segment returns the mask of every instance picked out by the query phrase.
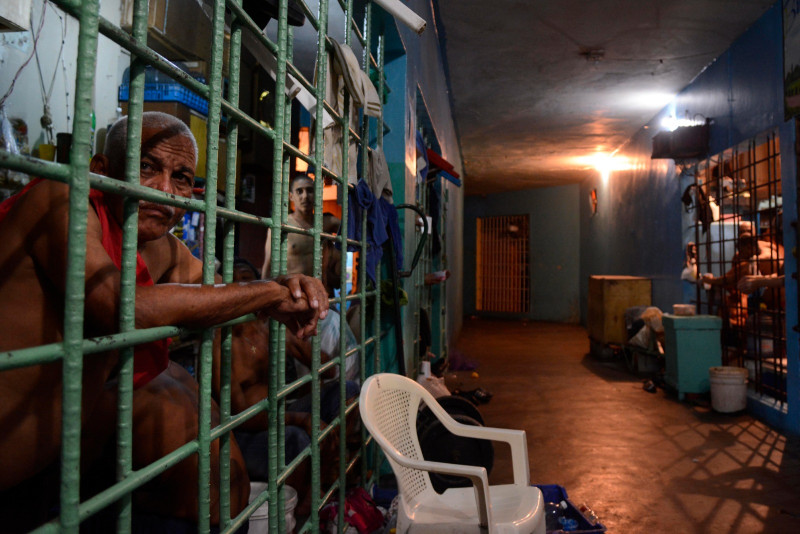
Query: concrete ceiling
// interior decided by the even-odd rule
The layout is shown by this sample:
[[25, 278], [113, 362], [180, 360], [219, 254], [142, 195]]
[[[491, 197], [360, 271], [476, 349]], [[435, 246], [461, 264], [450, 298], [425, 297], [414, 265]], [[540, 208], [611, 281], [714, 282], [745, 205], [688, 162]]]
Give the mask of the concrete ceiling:
[[482, 194], [580, 182], [592, 171], [584, 159], [598, 153], [612, 153], [653, 117], [710, 62], [719, 55], [773, 4], [774, 0], [496, 0], [438, 0], [438, 4], [451, 84], [455, 120], [461, 145], [467, 194]]

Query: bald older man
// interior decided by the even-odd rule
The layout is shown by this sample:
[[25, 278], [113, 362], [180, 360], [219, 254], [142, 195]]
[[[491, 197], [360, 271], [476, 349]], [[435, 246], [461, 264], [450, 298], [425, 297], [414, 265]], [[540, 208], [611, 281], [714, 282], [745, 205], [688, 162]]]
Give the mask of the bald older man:
[[[135, 323], [138, 329], [167, 325], [209, 327], [251, 312], [263, 313], [282, 322], [301, 339], [316, 332], [316, 322], [327, 313], [327, 296], [320, 282], [303, 274], [249, 283], [201, 285], [202, 263], [169, 231], [184, 214], [182, 209], [139, 201]], [[23, 191], [0, 206], [0, 352], [62, 341], [68, 227], [69, 187], [63, 183], [36, 180]], [[15, 487], [55, 463], [60, 449], [62, 380], [61, 361], [1, 372], [0, 382], [0, 492], [13, 495]], [[143, 466], [197, 437], [197, 384], [183, 368], [169, 363], [165, 341], [136, 346], [134, 361], [134, 469]], [[85, 336], [97, 336], [116, 332], [119, 318], [122, 198], [92, 190], [87, 225], [85, 307]], [[140, 172], [141, 185], [186, 198], [192, 195], [197, 154], [196, 142], [187, 126], [174, 117], [159, 113], [143, 114]], [[193, 456], [169, 470], [134, 495], [134, 506], [147, 513], [192, 521], [197, 517], [197, 457]], [[117, 362], [116, 352], [84, 358], [82, 411], [84, 434], [97, 440], [113, 434], [113, 372]], [[92, 157], [91, 171], [120, 179], [124, 178], [127, 121], [124, 117], [109, 129], [105, 153]], [[232, 511], [237, 514], [246, 505], [249, 488], [240, 453], [234, 445], [232, 455]], [[212, 523], [218, 523], [218, 441], [212, 449]], [[112, 425], [86, 425], [90, 422], [111, 421]]]

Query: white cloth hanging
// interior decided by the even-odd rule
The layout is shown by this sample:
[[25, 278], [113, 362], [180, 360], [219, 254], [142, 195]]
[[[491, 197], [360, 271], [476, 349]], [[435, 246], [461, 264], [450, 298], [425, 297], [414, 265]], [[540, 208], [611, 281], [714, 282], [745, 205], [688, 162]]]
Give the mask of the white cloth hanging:
[[385, 198], [389, 203], [393, 203], [393, 192], [390, 173], [386, 159], [384, 154], [380, 148], [374, 148], [369, 151], [368, 156], [369, 167], [367, 176], [371, 191], [376, 198]]
[[358, 60], [349, 45], [339, 43], [331, 38], [334, 49], [334, 68], [343, 78], [346, 86], [357, 107], [363, 108], [366, 115], [374, 117], [380, 117], [381, 111], [381, 102], [376, 90], [369, 77], [360, 67]]

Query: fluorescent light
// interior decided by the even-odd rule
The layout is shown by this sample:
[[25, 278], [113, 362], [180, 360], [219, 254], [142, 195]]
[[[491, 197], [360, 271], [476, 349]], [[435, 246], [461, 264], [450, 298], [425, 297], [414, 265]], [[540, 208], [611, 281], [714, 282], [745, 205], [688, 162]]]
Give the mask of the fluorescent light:
[[684, 119], [679, 119], [674, 116], [667, 116], [662, 119], [661, 124], [664, 129], [669, 131], [673, 131], [679, 127], [691, 126], [695, 126], [704, 124], [705, 120]]
[[598, 171], [604, 186], [608, 183], [611, 173], [615, 171], [624, 171], [633, 169], [634, 167], [629, 158], [606, 153], [597, 153], [592, 155], [577, 158], [577, 162], [584, 168], [591, 167]]
[[621, 104], [631, 108], [647, 110], [647, 109], [660, 110], [669, 104], [675, 97], [675, 93], [670, 93], [654, 91], [632, 91], [621, 96], [620, 101]]

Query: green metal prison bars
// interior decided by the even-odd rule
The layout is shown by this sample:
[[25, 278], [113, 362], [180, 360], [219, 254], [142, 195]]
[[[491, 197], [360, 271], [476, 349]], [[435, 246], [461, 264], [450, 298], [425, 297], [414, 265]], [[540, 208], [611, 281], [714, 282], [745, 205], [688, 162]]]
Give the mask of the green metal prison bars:
[[[99, 15], [99, 0], [52, 0], [79, 21], [75, 111], [70, 165], [45, 162], [0, 151], [0, 166], [70, 184], [69, 232], [63, 342], [0, 354], [0, 371], [62, 360], [63, 364], [63, 392], [60, 512], [58, 519], [39, 528], [37, 532], [78, 532], [79, 524], [107, 506], [118, 505], [117, 532], [131, 532], [131, 492], [189, 456], [199, 454], [198, 532], [210, 532], [211, 442], [220, 439], [220, 532], [232, 532], [239, 528], [256, 508], [268, 500], [271, 510], [283, 510], [282, 488], [289, 474], [307, 457], [311, 461], [312, 516], [297, 532], [318, 531], [320, 509], [335, 493], [339, 502], [345, 499], [345, 477], [361, 458], [361, 481], [367, 485], [367, 433], [362, 429], [362, 451], [347, 464], [345, 416], [358, 407], [345, 405], [345, 336], [341, 336], [338, 356], [322, 365], [318, 338], [313, 339], [311, 374], [287, 385], [285, 381], [285, 328], [272, 321], [269, 398], [232, 417], [230, 400], [231, 324], [253, 319], [250, 315], [222, 325], [222, 365], [219, 426], [211, 428], [211, 372], [214, 329], [203, 329], [199, 361], [199, 436], [149, 466], [133, 471], [132, 450], [133, 345], [191, 332], [175, 326], [135, 330], [135, 272], [138, 224], [136, 207], [141, 199], [205, 213], [203, 284], [215, 283], [214, 260], [217, 216], [223, 219], [222, 280], [231, 282], [236, 222], [272, 228], [273, 277], [286, 270], [286, 236], [291, 232], [311, 235], [314, 241], [313, 269], [316, 277], [321, 275], [321, 239], [335, 239], [343, 250], [351, 244], [366, 252], [366, 216], [362, 220], [362, 242], [322, 233], [322, 177], [328, 177], [345, 186], [349, 180], [323, 167], [322, 123], [323, 109], [343, 127], [342, 173], [347, 172], [349, 136], [360, 142], [369, 139], [370, 121], [365, 116], [357, 134], [349, 122], [350, 99], [346, 96], [344, 112], [339, 116], [324, 99], [326, 85], [328, 1], [320, 0], [318, 17], [299, 1], [309, 23], [318, 31], [316, 84], [309, 83], [292, 64], [292, 33], [287, 23], [287, 0], [281, 0], [277, 44], [270, 41], [241, 8], [241, 0], [219, 0], [214, 3], [209, 85], [196, 81], [146, 45], [148, 0], [134, 0], [132, 29], [130, 35]], [[199, 200], [176, 197], [139, 185], [139, 160], [146, 65], [151, 65], [209, 101], [205, 199]], [[84, 339], [84, 283], [89, 187], [124, 195], [123, 244], [119, 333], [99, 339]], [[117, 348], [120, 360], [117, 442], [117, 483], [87, 501], [79, 502], [80, 462], [81, 378], [83, 357]], [[89, 173], [87, 155], [91, 150], [90, 120], [99, 33], [131, 52], [128, 143], [124, 182]], [[267, 128], [239, 108], [239, 92], [242, 31], [250, 31], [278, 60], [275, 94], [284, 95], [286, 74], [290, 73], [317, 98], [314, 157], [307, 156], [290, 143], [290, 100], [275, 98], [275, 128]], [[226, 195], [224, 207], [217, 207], [217, 175], [219, 134], [222, 114], [226, 114], [228, 139], [226, 191], [236, 190], [236, 146], [241, 125], [273, 142], [273, 217], [259, 217], [236, 209], [234, 195]], [[230, 517], [230, 430], [267, 409], [270, 421], [269, 481], [269, 488], [236, 517]], [[340, 328], [344, 330], [346, 302], [360, 301], [362, 340], [358, 349], [362, 383], [365, 378], [367, 347], [373, 347], [374, 369], [380, 369], [380, 306], [377, 289], [368, 290], [365, 268], [359, 268], [358, 294], [332, 299], [342, 309]], [[317, 203], [313, 230], [305, 231], [288, 225], [288, 180], [291, 157], [302, 159], [319, 170], [315, 186]], [[312, 392], [312, 446], [286, 466], [283, 436], [286, 396], [310, 381]], [[349, 45], [354, 32], [364, 49], [364, 70], [373, 66], [379, 71], [379, 95], [383, 94], [384, 37], [373, 38], [373, 5], [367, 2], [362, 34], [353, 18], [353, 0], [338, 1], [346, 15], [345, 43]], [[339, 366], [340, 416], [323, 432], [319, 431], [320, 374], [333, 366]], [[330, 488], [321, 488], [319, 442], [339, 426], [339, 480]], [[222, 71], [226, 8], [231, 14], [227, 100], [222, 98]], [[366, 300], [374, 299], [373, 336], [367, 337]], [[270, 514], [270, 530], [285, 531], [283, 514]], [[342, 195], [342, 228], [346, 228], [349, 215], [346, 195]], [[382, 147], [385, 128], [380, 118], [376, 128], [377, 147]], [[346, 255], [342, 255], [341, 288], [346, 287]], [[344, 529], [344, 507], [339, 506], [338, 529]], [[374, 447], [370, 465], [377, 465], [379, 451]], [[366, 169], [367, 147], [362, 146], [362, 163]], [[377, 43], [377, 59], [371, 52], [373, 41]]]

